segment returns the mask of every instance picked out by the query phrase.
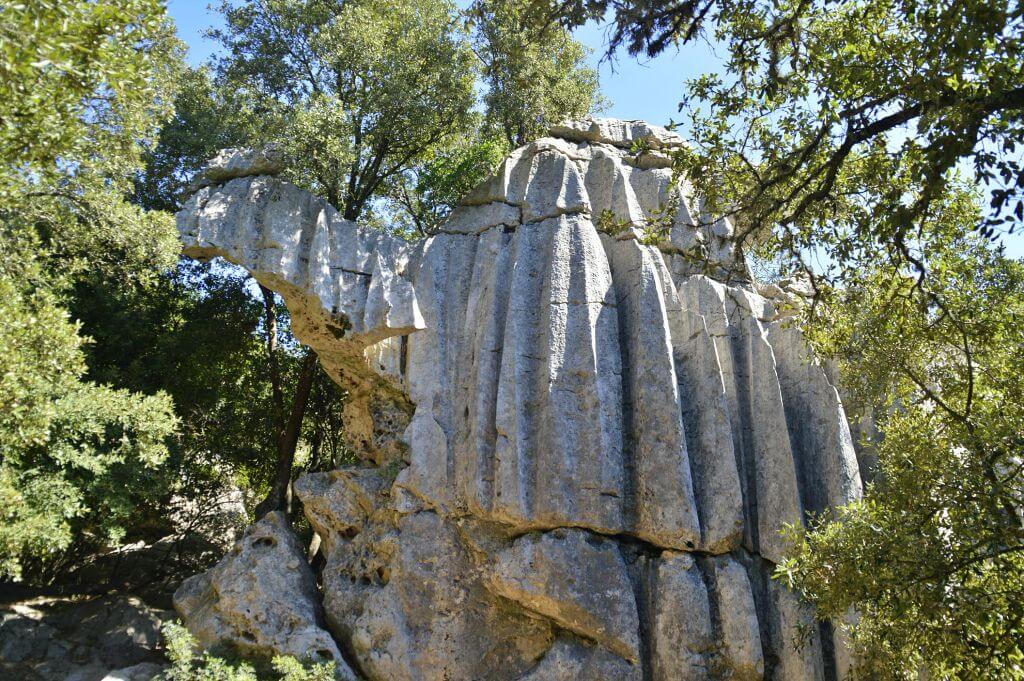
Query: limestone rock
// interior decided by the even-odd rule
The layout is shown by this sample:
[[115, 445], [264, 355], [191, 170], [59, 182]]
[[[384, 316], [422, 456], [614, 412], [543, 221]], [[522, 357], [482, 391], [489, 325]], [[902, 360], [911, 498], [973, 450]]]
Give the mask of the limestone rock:
[[481, 205], [463, 205], [455, 208], [446, 221], [443, 228], [446, 232], [472, 234], [482, 233], [494, 227], [517, 227], [522, 221], [520, 207], [499, 201], [495, 201]]
[[630, 398], [632, 409], [629, 437], [632, 447], [632, 485], [636, 494], [636, 535], [658, 545], [681, 549], [694, 548], [702, 542], [684, 430], [672, 343], [667, 301], [675, 296], [670, 283], [661, 276], [660, 253], [652, 247], [641, 246], [634, 240], [615, 241], [603, 234], [602, 241], [610, 261], [620, 327], [620, 337], [629, 344], [624, 373], [629, 379], [622, 388]]
[[276, 175], [284, 169], [284, 156], [282, 150], [275, 145], [269, 145], [256, 149], [242, 148], [224, 149], [211, 159], [191, 183], [189, 190], [193, 192], [212, 184], [222, 183], [234, 178], [258, 175]]
[[[825, 672], [820, 624], [816, 621], [810, 608], [799, 601], [797, 596], [774, 581], [768, 581], [768, 609], [772, 613], [768, 633], [777, 657], [777, 665], [772, 677], [780, 679], [799, 679], [809, 681], [825, 681]], [[806, 632], [805, 637], [801, 639], [798, 632]]]
[[8, 678], [30, 681], [78, 679], [82, 681], [99, 681], [113, 668], [137, 667], [143, 669], [158, 665], [162, 661], [160, 628], [174, 613], [151, 609], [136, 598], [123, 596], [104, 596], [85, 600], [40, 598], [25, 602], [0, 605], [0, 672]]
[[513, 545], [499, 556], [489, 587], [497, 594], [520, 604], [527, 609], [550, 619], [566, 630], [594, 641], [634, 664], [639, 662], [639, 623], [633, 591], [621, 556], [615, 544], [580, 530], [556, 530], [539, 536], [527, 535], [516, 540]]
[[484, 589], [482, 565], [463, 533], [468, 531], [430, 511], [414, 513], [399, 520], [397, 547], [386, 582], [370, 588], [361, 614], [352, 625], [352, 648], [364, 671], [372, 679], [418, 679], [442, 681], [446, 679], [513, 679], [527, 670], [550, 645], [553, 636], [550, 624], [500, 602]]
[[780, 385], [787, 416], [786, 420], [795, 454], [805, 508], [816, 513], [850, 503], [861, 496], [861, 484], [853, 437], [837, 390], [822, 367], [810, 354], [799, 329], [786, 322], [775, 321], [767, 327], [776, 358]]
[[727, 557], [715, 559], [713, 576], [721, 636], [721, 653], [724, 665], [738, 681], [754, 681], [762, 678], [765, 666], [760, 636], [760, 629], [755, 602], [747, 572], [737, 561]]
[[621, 120], [588, 118], [582, 120], [565, 122], [552, 128], [551, 135], [574, 141], [587, 141], [608, 144], [627, 149], [638, 143], [645, 143], [655, 149], [681, 146], [684, 142], [678, 135], [663, 128], [640, 120], [625, 121]]
[[712, 677], [712, 655], [715, 643], [708, 592], [701, 573], [693, 559], [685, 553], [665, 553], [652, 566], [653, 591], [651, 595], [652, 611], [651, 615], [652, 625], [652, 678], [658, 681], [694, 681]]
[[589, 681], [639, 681], [643, 678], [640, 665], [632, 664], [601, 648], [583, 643], [575, 639], [559, 638], [534, 669], [520, 678], [520, 681], [577, 681], [585, 679]]
[[159, 676], [164, 671], [164, 666], [160, 664], [150, 662], [146, 662], [124, 668], [110, 671], [103, 677], [102, 681], [151, 681]]
[[322, 573], [327, 624], [340, 640], [349, 641], [352, 657], [370, 678], [503, 678], [512, 679], [532, 666], [551, 643], [551, 625], [506, 606], [485, 589], [486, 564], [476, 543], [480, 529], [454, 523], [424, 509], [404, 515], [394, 512], [388, 491], [391, 480], [378, 469], [362, 468], [307, 475], [296, 482], [296, 491], [312, 524], [323, 537], [327, 560]]
[[[678, 374], [680, 400], [688, 452], [692, 468], [702, 536], [701, 545], [708, 551], [719, 553], [738, 547], [743, 536], [744, 518], [743, 493], [735, 455], [736, 443], [730, 422], [731, 416], [718, 349], [703, 316], [680, 308], [672, 332], [673, 352]], [[672, 306], [679, 307], [682, 303], [676, 298]]]
[[203, 644], [211, 645], [223, 640], [231, 641], [243, 652], [271, 653], [318, 661], [334, 661], [348, 677], [352, 676], [335, 642], [324, 628], [319, 596], [302, 548], [281, 512], [271, 512], [254, 525], [235, 545], [224, 559], [208, 572], [185, 581], [175, 594], [174, 604], [193, 635]]
[[388, 493], [389, 481], [375, 468], [337, 470], [327, 473], [316, 473], [304, 475], [294, 483], [294, 492], [303, 504], [304, 513], [323, 540], [322, 548], [326, 556], [330, 556], [342, 541], [354, 538], [367, 526], [378, 508], [380, 495]]
[[[293, 575], [285, 558], [261, 561], [251, 537], [211, 573], [186, 584], [189, 626], [241, 640], [250, 625], [241, 603], [261, 614], [258, 649], [291, 644], [277, 613], [293, 608], [310, 641], [328, 641], [324, 621], [352, 663], [368, 679], [638, 678], [806, 679], [831, 678], [846, 660], [829, 627], [816, 628], [806, 656], [796, 655], [789, 643], [813, 615], [769, 576], [786, 551], [781, 527], [859, 497], [862, 487], [842, 402], [826, 371], [810, 354], [785, 310], [807, 291], [800, 281], [759, 288], [747, 269], [730, 221], [711, 216], [687, 180], [672, 173], [670, 156], [684, 144], [674, 133], [642, 122], [589, 119], [555, 126], [550, 135], [512, 152], [490, 178], [471, 191], [434, 236], [410, 243], [345, 220], [327, 203], [228, 154], [206, 174], [219, 179], [197, 190], [176, 217], [187, 255], [235, 261], [285, 299], [297, 338], [316, 350], [325, 369], [349, 394], [344, 406], [345, 438], [368, 466], [304, 476], [294, 488], [322, 542], [321, 594], [304, 566]], [[289, 595], [254, 585], [255, 574], [269, 585], [279, 579]], [[250, 583], [251, 602], [232, 589]], [[275, 527], [283, 547], [290, 535]]]

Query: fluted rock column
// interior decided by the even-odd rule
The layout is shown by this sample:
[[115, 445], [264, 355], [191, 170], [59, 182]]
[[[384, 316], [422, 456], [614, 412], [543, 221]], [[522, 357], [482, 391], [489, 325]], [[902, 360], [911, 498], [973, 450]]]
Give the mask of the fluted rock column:
[[[298, 338], [315, 349], [332, 377], [348, 388], [347, 436], [369, 465], [302, 477], [295, 486], [311, 523], [324, 538], [322, 588], [326, 624], [355, 670], [371, 679], [837, 679], [845, 676], [844, 642], [770, 575], [787, 550], [780, 529], [860, 496], [861, 486], [848, 425], [836, 390], [772, 300], [759, 294], [733, 242], [729, 223], [695, 224], [703, 210], [685, 179], [672, 174], [671, 153], [683, 143], [675, 134], [643, 122], [598, 119], [564, 123], [547, 136], [513, 152], [488, 180], [472, 191], [433, 237], [410, 243], [342, 220], [331, 206], [275, 176], [279, 168], [238, 151], [219, 156], [177, 218], [187, 254], [226, 257], [284, 297]], [[670, 221], [663, 243], [652, 243], [644, 230], [651, 220]], [[792, 645], [798, 627], [811, 631], [804, 649]]]

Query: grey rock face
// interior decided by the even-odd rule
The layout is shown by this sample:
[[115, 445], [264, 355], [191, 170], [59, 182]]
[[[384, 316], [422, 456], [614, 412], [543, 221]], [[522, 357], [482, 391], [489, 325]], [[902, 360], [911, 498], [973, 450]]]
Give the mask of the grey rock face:
[[531, 663], [547, 649], [553, 636], [551, 623], [528, 615], [488, 594], [484, 586], [486, 567], [473, 552], [472, 527], [461, 526], [427, 510], [403, 517], [398, 523], [395, 554], [389, 566], [390, 572], [372, 581], [359, 616], [352, 624], [352, 646], [365, 674], [372, 679], [468, 679], [481, 678], [514, 679], [529, 669]]
[[102, 681], [151, 681], [157, 678], [164, 670], [164, 666], [156, 663], [149, 662], [139, 664], [124, 668], [110, 671], [103, 677]]
[[650, 124], [641, 120], [630, 121], [611, 119], [586, 119], [577, 121], [568, 121], [553, 127], [551, 132], [553, 136], [580, 142], [592, 142], [612, 145], [620, 148], [629, 149], [639, 144], [658, 150], [683, 146], [683, 140], [676, 134], [662, 127]]
[[234, 178], [257, 175], [276, 175], [284, 169], [284, 158], [280, 149], [272, 145], [257, 149], [246, 149], [240, 148], [223, 150], [207, 163], [206, 167], [197, 176], [190, 187], [193, 191], [210, 184], [221, 183]]
[[713, 578], [717, 600], [717, 611], [720, 622], [722, 662], [725, 667], [733, 672], [733, 679], [758, 679], [762, 677], [765, 668], [757, 612], [749, 579], [745, 569], [737, 562], [728, 558], [715, 559]]
[[[151, 609], [134, 597], [104, 596], [87, 600], [73, 599], [43, 599], [0, 606], [0, 671], [6, 678], [33, 681], [67, 680], [98, 681], [106, 677], [110, 669], [130, 667], [135, 675], [125, 679], [148, 679], [162, 669], [158, 663], [162, 661], [160, 628], [163, 622], [173, 618], [172, 612]], [[150, 676], [140, 676], [146, 669], [154, 673]]]
[[541, 660], [530, 672], [521, 677], [521, 681], [578, 681], [584, 679], [591, 681], [641, 681], [642, 671], [639, 666], [631, 665], [620, 658], [600, 648], [575, 640], [559, 637]]
[[186, 580], [174, 595], [174, 605], [198, 640], [209, 646], [223, 640], [231, 640], [241, 651], [268, 652], [317, 661], [335, 661], [344, 672], [348, 671], [337, 645], [324, 627], [320, 601], [313, 575], [306, 562], [304, 552], [282, 512], [272, 512], [252, 526], [219, 564], [207, 572]]
[[596, 642], [632, 662], [639, 662], [640, 655], [638, 634], [639, 623], [634, 596], [623, 559], [615, 543], [581, 530], [556, 530], [537, 536], [528, 535], [520, 538], [498, 556], [489, 585], [493, 592], [551, 620], [563, 629]]
[[[728, 221], [709, 223], [685, 178], [674, 177], [667, 161], [682, 142], [675, 134], [644, 122], [599, 120], [568, 123], [510, 155], [489, 179], [471, 192], [434, 237], [408, 243], [344, 220], [326, 203], [272, 176], [245, 174], [200, 188], [177, 216], [187, 255], [228, 258], [284, 296], [297, 337], [316, 351], [329, 374], [347, 389], [346, 435], [368, 466], [304, 476], [294, 486], [326, 557], [319, 595], [305, 566], [289, 574], [285, 558], [262, 561], [251, 544], [184, 588], [181, 608], [191, 629], [238, 641], [251, 624], [221, 588], [245, 578], [257, 596], [246, 606], [267, 612], [257, 647], [294, 646], [262, 599], [300, 610], [311, 641], [326, 641], [315, 607], [322, 599], [326, 624], [359, 673], [370, 679], [828, 679], [845, 654], [829, 625], [812, 623], [808, 645], [796, 651], [792, 638], [813, 616], [769, 576], [784, 553], [781, 527], [860, 496], [861, 482], [839, 394], [783, 315], [779, 298], [761, 296], [736, 251]], [[665, 242], [651, 245], [639, 236], [653, 221], [664, 228]]]
[[712, 658], [715, 648], [715, 642], [708, 590], [701, 572], [692, 558], [684, 553], [665, 552], [649, 566], [651, 618], [651, 660], [652, 678], [667, 681], [671, 679], [704, 679], [712, 676]]

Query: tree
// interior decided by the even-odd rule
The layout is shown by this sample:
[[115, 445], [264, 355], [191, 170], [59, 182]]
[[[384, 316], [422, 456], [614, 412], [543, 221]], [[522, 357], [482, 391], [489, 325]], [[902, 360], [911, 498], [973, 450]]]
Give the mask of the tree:
[[779, 575], [817, 605], [820, 614], [840, 620], [853, 609], [861, 615], [852, 633], [868, 677], [916, 679], [922, 667], [935, 678], [1024, 678], [1024, 407], [1024, 381], [1019, 370], [1024, 351], [1021, 334], [1024, 315], [1024, 265], [991, 248], [971, 230], [979, 216], [972, 200], [947, 204], [930, 250], [926, 282], [882, 264], [867, 270], [820, 305], [825, 318], [810, 330], [819, 348], [838, 359], [854, 404], [871, 405], [883, 436], [876, 444], [880, 467], [865, 499], [838, 510], [838, 523], [826, 516], [811, 523], [811, 531], [793, 531], [796, 552], [780, 566]]
[[62, 307], [59, 294], [38, 282], [46, 277], [40, 269], [18, 271], [17, 275], [36, 278], [37, 287], [24, 286], [6, 265], [0, 275], [0, 399], [0, 498], [4, 502], [0, 517], [0, 575], [20, 580], [25, 565], [32, 565], [35, 578], [46, 576], [49, 567], [73, 548], [80, 552], [117, 543], [125, 533], [138, 506], [163, 493], [157, 476], [167, 455], [166, 442], [177, 424], [169, 398], [161, 394], [148, 396], [83, 381], [82, 338]]
[[490, 175], [510, 150], [503, 137], [493, 134], [479, 121], [475, 126], [474, 132], [454, 141], [449, 145], [435, 149], [418, 165], [403, 172], [388, 183], [386, 196], [392, 209], [388, 211], [389, 231], [402, 235], [426, 236], [432, 234], [440, 227], [451, 211], [468, 192]]
[[[274, 316], [278, 321], [276, 349], [268, 356], [266, 312], [256, 286], [243, 270], [218, 262], [202, 263], [183, 257], [177, 267], [146, 286], [113, 287], [87, 280], [75, 286], [67, 306], [93, 341], [85, 348], [86, 376], [93, 381], [147, 394], [162, 392], [171, 397], [178, 420], [177, 435], [168, 442], [166, 460], [152, 482], [162, 492], [136, 507], [126, 540], [150, 545], [143, 554], [160, 558], [147, 570], [131, 569], [131, 558], [92, 561], [90, 570], [61, 575], [61, 585], [94, 587], [98, 580], [114, 580], [134, 593], [165, 599], [182, 578], [205, 569], [221, 556], [231, 529], [238, 529], [237, 491], [251, 515], [262, 498], [274, 497], [278, 461], [280, 405], [292, 405], [305, 368], [299, 345], [288, 332], [288, 314], [283, 304], [275, 300]], [[340, 408], [343, 391], [317, 369], [294, 455], [297, 469], [324, 470], [351, 461], [340, 439]], [[273, 386], [280, 388], [276, 402]]]
[[546, 134], [551, 125], [598, 111], [605, 104], [599, 95], [597, 72], [585, 64], [588, 51], [565, 30], [555, 25], [534, 26], [528, 2], [501, 0], [477, 0], [468, 12], [474, 30], [474, 47], [482, 66], [482, 75], [486, 90], [484, 97], [487, 124], [504, 137], [510, 148], [515, 148]]
[[188, 197], [188, 187], [195, 176], [219, 150], [251, 144], [260, 140], [261, 125], [252, 100], [241, 90], [217, 85], [210, 69], [205, 67], [184, 69], [179, 80], [180, 88], [175, 98], [173, 116], [161, 127], [156, 145], [146, 151], [143, 157], [145, 165], [134, 182], [133, 202], [149, 210], [175, 212]]
[[157, 269], [172, 262], [177, 245], [171, 222], [123, 201], [143, 149], [169, 111], [181, 49], [161, 5], [154, 0], [51, 2], [37, 0], [0, 7], [0, 308], [0, 499], [0, 577], [20, 579], [26, 564], [42, 569], [75, 547], [101, 546], [120, 539], [139, 505], [159, 492], [153, 478], [167, 456], [166, 442], [177, 424], [167, 395], [130, 393], [84, 380], [83, 338], [65, 310], [68, 290], [86, 274], [122, 284], [147, 281]]
[[597, 72], [584, 64], [588, 50], [558, 26], [547, 26], [536, 32], [529, 24], [529, 3], [518, 0], [497, 2], [488, 0], [474, 3], [464, 13], [475, 57], [474, 69], [482, 90], [483, 115], [474, 115], [472, 124], [464, 134], [434, 148], [422, 161], [399, 175], [389, 185], [387, 194], [394, 209], [388, 217], [397, 233], [432, 234], [463, 196], [488, 176], [510, 150], [546, 134], [552, 124], [599, 111], [605, 104], [599, 93]]
[[473, 88], [472, 55], [465, 34], [458, 29], [455, 7], [444, 0], [397, 2], [390, 0], [260, 0], [240, 6], [221, 4], [227, 27], [213, 33], [228, 53], [216, 63], [221, 85], [249, 93], [256, 112], [293, 159], [292, 180], [330, 201], [350, 220], [360, 218], [383, 184], [426, 157], [432, 148], [463, 135], [472, 122]]
[[[147, 394], [163, 392], [170, 396], [179, 419], [178, 435], [169, 445], [167, 493], [196, 498], [207, 484], [236, 484], [245, 490], [263, 494], [270, 484], [276, 454], [273, 423], [274, 415], [262, 327], [263, 305], [250, 293], [247, 275], [230, 267], [182, 259], [177, 267], [146, 287], [109, 287], [100, 282], [85, 281], [76, 285], [67, 304], [92, 342], [85, 347], [86, 376], [93, 381]], [[280, 372], [287, 382], [296, 370], [287, 355], [281, 358]], [[151, 509], [155, 514], [164, 511], [159, 505]]]
[[[1024, 63], [1021, 59], [1022, 11], [1019, 4], [986, 1], [965, 3], [817, 2], [570, 0], [533, 5], [541, 22], [557, 16], [570, 25], [614, 11], [611, 47], [652, 54], [705, 36], [721, 42], [727, 55], [724, 74], [703, 76], [689, 85], [691, 149], [678, 158], [713, 217], [732, 216], [746, 252], [782, 259], [785, 268], [808, 273], [818, 293], [801, 322], [820, 353], [837, 357], [856, 404], [873, 407], [881, 428], [878, 476], [863, 500], [812, 522], [810, 532], [793, 531], [799, 548], [778, 573], [836, 622], [855, 609], [852, 634], [872, 672], [882, 677], [916, 678], [920, 666], [939, 678], [1022, 678], [1024, 595], [1022, 548], [1022, 455], [1019, 362], [1024, 349], [1020, 263], [1007, 258], [993, 238], [1021, 222], [1024, 179], [1017, 150], [1024, 134]], [[988, 194], [988, 211], [980, 210], [972, 183], [982, 183]]]
[[267, 357], [273, 401], [274, 440], [276, 444], [277, 452], [275, 471], [267, 496], [256, 508], [256, 517], [261, 517], [271, 511], [280, 510], [291, 512], [291, 477], [303, 421], [315, 377], [318, 371], [317, 356], [312, 350], [307, 348], [302, 359], [290, 407], [286, 414], [280, 371], [278, 364], [278, 334], [275, 296], [272, 291], [260, 285], [265, 311]]

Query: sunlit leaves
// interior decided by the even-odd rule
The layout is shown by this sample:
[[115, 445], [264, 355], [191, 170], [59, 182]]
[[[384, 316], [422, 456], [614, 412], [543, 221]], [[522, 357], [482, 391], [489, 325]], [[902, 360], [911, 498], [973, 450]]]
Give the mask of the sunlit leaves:
[[471, 129], [474, 94], [474, 58], [454, 6], [445, 0], [340, 2], [329, 0], [261, 0], [243, 5], [221, 4], [228, 25], [214, 34], [229, 51], [217, 63], [219, 85], [246, 93], [261, 123], [262, 141], [278, 141], [293, 160], [289, 173], [292, 180], [333, 202], [350, 219], [358, 218], [384, 190], [387, 183], [427, 158], [436, 147], [449, 144]]
[[552, 25], [537, 27], [531, 24], [530, 2], [525, 1], [479, 0], [470, 6], [469, 17], [473, 28], [476, 53], [481, 62], [487, 123], [514, 148], [546, 134], [551, 125], [598, 111], [603, 104], [598, 91], [597, 72], [586, 64], [587, 50], [562, 28]]
[[86, 276], [130, 286], [144, 284], [173, 261], [177, 246], [170, 217], [146, 213], [124, 201], [141, 156], [170, 109], [174, 76], [180, 67], [180, 48], [161, 4], [155, 0], [53, 2], [36, 0], [0, 5], [0, 407], [0, 498], [5, 503], [0, 524], [0, 577], [20, 578], [26, 563], [38, 567], [53, 564], [75, 544], [102, 547], [119, 541], [139, 503], [161, 492], [156, 474], [167, 457], [167, 440], [178, 424], [165, 394], [143, 395], [83, 381], [85, 341], [66, 309], [68, 288]]
[[839, 360], [851, 417], [874, 417], [882, 435], [864, 445], [874, 450], [880, 464], [864, 501], [839, 510], [839, 522], [825, 522], [808, 533], [795, 533], [801, 549], [781, 566], [779, 574], [838, 622], [851, 607], [861, 614], [851, 634], [870, 670], [884, 678], [917, 678], [917, 668], [928, 668], [935, 678], [1024, 678], [1024, 532], [1020, 512], [1024, 505], [1024, 378], [1019, 369], [1024, 358], [1024, 265], [1006, 258], [970, 232], [976, 215], [969, 199], [950, 203], [941, 226], [934, 226], [921, 249], [928, 256], [930, 275], [925, 283], [882, 262], [864, 271], [844, 289], [832, 292], [821, 305], [819, 323], [807, 329], [819, 350]]

